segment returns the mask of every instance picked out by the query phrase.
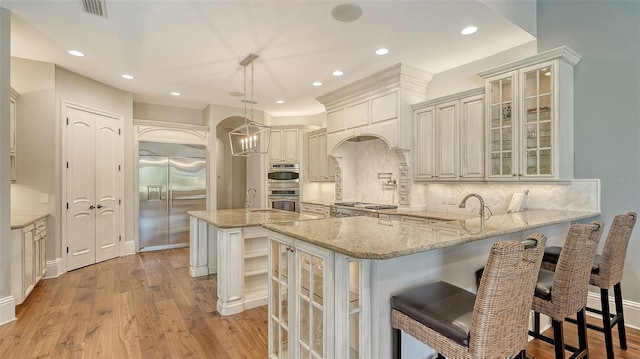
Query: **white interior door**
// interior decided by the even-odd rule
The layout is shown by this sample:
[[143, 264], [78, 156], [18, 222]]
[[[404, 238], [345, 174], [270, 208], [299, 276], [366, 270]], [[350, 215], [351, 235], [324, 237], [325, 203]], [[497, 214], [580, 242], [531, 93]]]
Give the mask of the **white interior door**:
[[119, 165], [121, 156], [120, 127], [119, 121], [103, 116], [95, 115], [96, 123], [95, 139], [96, 151], [95, 171], [96, 175], [95, 184], [96, 214], [96, 262], [102, 261], [117, 257], [119, 253], [120, 225], [120, 177], [121, 169]]
[[70, 107], [67, 107], [66, 113], [68, 121], [66, 132], [66, 182], [67, 214], [65, 231], [67, 240], [67, 270], [71, 270], [116, 257], [119, 253], [120, 219], [120, 180], [121, 172], [119, 166], [121, 155], [121, 144], [119, 132], [120, 123], [117, 119]]

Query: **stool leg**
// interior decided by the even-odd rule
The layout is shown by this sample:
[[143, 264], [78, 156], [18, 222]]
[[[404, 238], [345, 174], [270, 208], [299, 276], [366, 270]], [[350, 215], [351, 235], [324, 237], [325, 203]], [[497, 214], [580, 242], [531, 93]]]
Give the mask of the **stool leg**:
[[552, 324], [554, 335], [554, 339], [555, 359], [565, 359], [564, 348], [563, 323], [552, 318]]
[[622, 284], [618, 283], [614, 285], [614, 293], [616, 309], [616, 313], [619, 318], [618, 325], [618, 330], [620, 343], [620, 347], [624, 350], [628, 349], [627, 348], [626, 332], [624, 320], [623, 308], [621, 290], [621, 285]]
[[540, 313], [536, 312], [534, 312], [534, 317], [533, 330], [537, 337], [538, 336], [540, 335]]
[[604, 288], [600, 288], [601, 304], [602, 319], [603, 327], [603, 331], [605, 339], [606, 351], [608, 359], [614, 359], [613, 346], [611, 320], [610, 309], [609, 304], [608, 289]]
[[401, 357], [401, 330], [400, 330], [396, 328], [392, 328], [392, 351], [393, 359], [400, 359]]
[[577, 321], [579, 345], [578, 352], [588, 351], [587, 333], [586, 316], [585, 312], [585, 308], [583, 308], [577, 312]]

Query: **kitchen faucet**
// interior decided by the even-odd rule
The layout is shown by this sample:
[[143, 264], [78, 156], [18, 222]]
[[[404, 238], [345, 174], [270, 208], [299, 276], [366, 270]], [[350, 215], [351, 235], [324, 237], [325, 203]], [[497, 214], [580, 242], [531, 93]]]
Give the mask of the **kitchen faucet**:
[[466, 195], [462, 200], [459, 206], [459, 208], [466, 208], [466, 201], [471, 197], [475, 197], [479, 200], [480, 204], [480, 209], [479, 213], [481, 220], [481, 227], [482, 231], [484, 229], [485, 213], [485, 206], [483, 198], [478, 194], [474, 193], [473, 193]]
[[[250, 210], [252, 199], [253, 201], [253, 198], [257, 192], [256, 188], [250, 187], [247, 191], [246, 201], [245, 206], [247, 215], [248, 214]], [[251, 193], [251, 198], [250, 196]]]

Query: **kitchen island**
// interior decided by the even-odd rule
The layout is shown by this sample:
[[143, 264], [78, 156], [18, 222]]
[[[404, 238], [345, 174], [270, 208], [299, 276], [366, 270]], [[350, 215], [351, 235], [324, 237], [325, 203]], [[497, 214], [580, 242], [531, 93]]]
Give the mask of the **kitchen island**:
[[226, 209], [224, 210], [198, 211], [187, 212], [190, 216], [190, 276], [195, 277], [217, 273], [217, 310], [222, 315], [229, 315], [238, 313], [248, 309], [267, 304], [267, 254], [268, 248], [267, 231], [260, 225], [270, 223], [288, 222], [315, 219], [319, 217], [292, 212], [268, 209]]
[[[390, 297], [409, 288], [436, 280], [443, 280], [475, 292], [475, 271], [484, 265], [492, 243], [504, 240], [521, 240], [533, 232], [541, 232], [548, 237], [547, 245], [562, 245], [571, 224], [577, 222], [591, 222], [600, 213], [550, 210], [538, 210], [521, 213], [496, 215], [483, 222], [479, 218], [422, 224], [363, 217], [335, 218], [313, 221], [262, 225], [269, 230], [269, 358], [307, 357], [310, 352], [317, 358], [391, 358]], [[425, 358], [434, 354], [430, 348], [403, 334], [403, 356]]]

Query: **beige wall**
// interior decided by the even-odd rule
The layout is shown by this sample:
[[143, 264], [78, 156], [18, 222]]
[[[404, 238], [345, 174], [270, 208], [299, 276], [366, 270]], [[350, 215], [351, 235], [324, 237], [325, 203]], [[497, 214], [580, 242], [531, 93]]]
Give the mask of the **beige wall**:
[[133, 119], [139, 119], [175, 123], [199, 125], [206, 125], [205, 121], [204, 112], [202, 109], [183, 108], [160, 105], [136, 102], [133, 102]]
[[[60, 138], [62, 120], [61, 115], [62, 103], [66, 102], [80, 105], [121, 116], [123, 117], [124, 169], [124, 184], [133, 183], [133, 152], [132, 129], [132, 94], [106, 85], [96, 81], [61, 68], [56, 66], [56, 81], [55, 94], [57, 131], [56, 132], [56, 158], [60, 159], [62, 146]], [[124, 194], [123, 205], [124, 218], [123, 229], [123, 238], [125, 242], [134, 240], [133, 229], [134, 194], [132, 186], [126, 184], [123, 190]], [[60, 192], [61, 192], [61, 165], [56, 166], [57, 172], [54, 177]], [[55, 258], [62, 257], [61, 240], [56, 240], [55, 247]], [[56, 223], [60, 229], [61, 218], [57, 218]], [[62, 239], [61, 229], [55, 234]], [[62, 202], [59, 207], [62, 215]]]
[[9, 106], [10, 92], [10, 49], [11, 19], [9, 11], [0, 6], [0, 324], [15, 319], [15, 302], [11, 296], [11, 286], [10, 275], [11, 271], [10, 214], [10, 158], [9, 154], [10, 142], [9, 134], [10, 120]]

